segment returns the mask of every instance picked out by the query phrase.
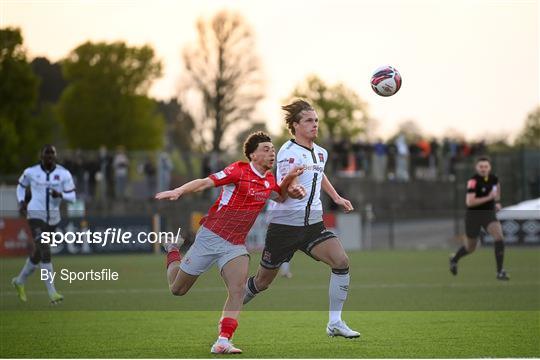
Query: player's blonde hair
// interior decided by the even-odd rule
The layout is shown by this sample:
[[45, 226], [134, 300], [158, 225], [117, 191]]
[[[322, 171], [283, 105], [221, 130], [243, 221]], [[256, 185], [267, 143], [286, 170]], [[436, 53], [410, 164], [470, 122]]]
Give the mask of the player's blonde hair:
[[293, 123], [297, 122], [301, 119], [301, 115], [303, 111], [314, 111], [314, 109], [310, 103], [303, 99], [298, 99], [287, 105], [282, 106], [282, 108], [285, 112], [285, 121], [289, 130], [292, 135], [295, 135], [295, 131]]

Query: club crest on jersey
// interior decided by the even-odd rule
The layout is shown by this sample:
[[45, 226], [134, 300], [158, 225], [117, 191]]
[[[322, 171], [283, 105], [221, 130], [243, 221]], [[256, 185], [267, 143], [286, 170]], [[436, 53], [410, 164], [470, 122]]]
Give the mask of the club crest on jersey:
[[60, 180], [60, 177], [57, 173], [54, 177], [54, 180]]
[[265, 188], [269, 188], [270, 184], [269, 182], [265, 180], [264, 183]]
[[318, 153], [319, 160], [322, 162], [324, 162], [324, 157], [323, 153]]
[[294, 162], [294, 158], [289, 158], [289, 164], [295, 163]]

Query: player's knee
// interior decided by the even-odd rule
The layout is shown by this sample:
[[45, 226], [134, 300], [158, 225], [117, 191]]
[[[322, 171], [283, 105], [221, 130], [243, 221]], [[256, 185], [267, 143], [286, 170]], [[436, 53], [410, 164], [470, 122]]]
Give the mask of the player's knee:
[[35, 248], [32, 253], [30, 257], [30, 261], [34, 264], [38, 264], [41, 260], [41, 253], [38, 248]]
[[347, 255], [345, 254], [343, 254], [340, 256], [332, 259], [332, 262], [331, 267], [335, 269], [345, 269], [349, 267], [349, 260]]

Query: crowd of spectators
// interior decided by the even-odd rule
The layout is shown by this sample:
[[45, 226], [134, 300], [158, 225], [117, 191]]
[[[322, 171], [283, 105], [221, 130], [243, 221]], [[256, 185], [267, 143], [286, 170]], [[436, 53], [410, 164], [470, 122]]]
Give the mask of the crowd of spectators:
[[446, 138], [442, 140], [421, 138], [415, 141], [406, 141], [405, 135], [400, 135], [393, 139], [384, 143], [380, 138], [374, 142], [365, 142], [359, 141], [353, 142], [343, 139], [333, 143], [330, 150], [330, 168], [333, 174], [348, 176], [371, 178], [376, 181], [394, 180], [406, 182], [413, 179], [434, 180], [441, 179], [446, 180], [452, 178], [455, 174], [455, 164], [462, 160], [480, 155], [486, 152], [485, 142], [470, 143], [465, 141], [458, 141]]
[[[483, 142], [471, 143], [446, 139], [439, 141], [435, 139], [422, 139], [412, 142], [406, 142], [405, 136], [401, 135], [390, 141], [384, 142], [380, 139], [374, 142], [351, 142], [346, 139], [336, 141], [328, 147], [330, 159], [326, 171], [333, 175], [368, 178], [378, 181], [392, 180], [405, 182], [416, 179], [431, 180], [451, 178], [455, 173], [455, 164], [463, 159], [485, 153], [485, 146]], [[123, 201], [129, 198], [151, 199], [156, 192], [170, 189], [173, 164], [169, 152], [136, 154], [128, 153], [120, 145], [113, 153], [103, 146], [97, 152], [77, 150], [64, 155], [61, 163], [72, 173], [79, 197], [85, 200], [108, 200]], [[200, 156], [200, 175], [204, 177], [221, 169], [225, 164], [219, 153], [212, 152]], [[136, 187], [133, 178], [138, 178]], [[203, 194], [208, 197], [218, 194]]]
[[[157, 191], [169, 190], [173, 165], [169, 153], [164, 151], [155, 156], [147, 154], [143, 159], [131, 160], [129, 155], [122, 146], [118, 146], [114, 153], [110, 153], [106, 147], [101, 147], [98, 152], [76, 150], [72, 153], [64, 155], [61, 162], [72, 174], [77, 190], [78, 196], [85, 200], [108, 200], [123, 201], [130, 197], [146, 198], [151, 199]], [[139, 188], [129, 194], [128, 190], [132, 182], [130, 173], [135, 170], [143, 179]]]

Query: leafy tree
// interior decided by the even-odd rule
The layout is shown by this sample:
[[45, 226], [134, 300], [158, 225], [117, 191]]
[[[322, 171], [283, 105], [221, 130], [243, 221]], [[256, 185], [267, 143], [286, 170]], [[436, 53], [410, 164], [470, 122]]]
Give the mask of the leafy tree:
[[0, 151], [2, 155], [0, 159], [0, 172], [5, 174], [19, 171], [24, 167], [37, 160], [38, 151], [42, 144], [43, 139], [36, 125], [36, 119], [31, 116], [37, 97], [39, 81], [32, 71], [23, 46], [23, 38], [19, 29], [7, 27], [0, 30]]
[[236, 128], [240, 123], [253, 121], [252, 116], [258, 102], [262, 99], [263, 95], [261, 72], [258, 58], [255, 52], [255, 38], [252, 29], [239, 14], [225, 11], [221, 11], [209, 20], [199, 19], [197, 23], [198, 37], [198, 42], [184, 49], [183, 56], [186, 72], [186, 87], [184, 91], [197, 95], [200, 105], [197, 113], [201, 115], [196, 117], [202, 138], [203, 146], [214, 152], [222, 151], [224, 136], [234, 124]]
[[301, 84], [296, 87], [291, 97], [298, 97], [307, 99], [314, 107], [318, 114], [321, 125], [320, 128], [320, 138], [327, 142], [335, 141], [340, 137], [352, 138], [361, 134], [369, 134], [372, 125], [372, 121], [368, 114], [367, 105], [353, 90], [342, 84], [329, 85], [315, 75], [311, 75]]
[[516, 140], [516, 145], [520, 146], [529, 147], [540, 148], [540, 106], [529, 113], [526, 120], [525, 124], [522, 130], [518, 136]]
[[158, 113], [155, 102], [146, 96], [150, 83], [161, 75], [161, 63], [155, 58], [153, 49], [149, 46], [129, 47], [124, 42], [106, 43], [98, 43], [86, 42], [73, 50], [63, 62], [63, 74], [68, 84], [60, 99], [58, 113], [65, 130], [69, 146], [84, 149], [97, 149], [101, 144], [113, 149], [116, 145], [123, 145], [129, 150], [157, 149], [162, 145], [164, 126], [163, 117]]
[[42, 103], [47, 102], [53, 104], [57, 103], [64, 89], [67, 85], [62, 73], [62, 68], [60, 63], [51, 63], [46, 57], [37, 57], [32, 60], [31, 65], [33, 72], [40, 78], [39, 95], [38, 103]]
[[409, 119], [405, 120], [399, 124], [397, 132], [392, 136], [388, 140], [393, 142], [400, 134], [403, 134], [407, 143], [413, 143], [421, 139], [424, 135], [422, 130], [418, 123], [415, 120]]

